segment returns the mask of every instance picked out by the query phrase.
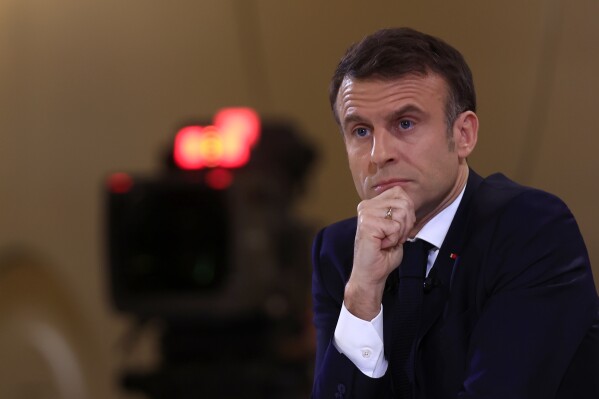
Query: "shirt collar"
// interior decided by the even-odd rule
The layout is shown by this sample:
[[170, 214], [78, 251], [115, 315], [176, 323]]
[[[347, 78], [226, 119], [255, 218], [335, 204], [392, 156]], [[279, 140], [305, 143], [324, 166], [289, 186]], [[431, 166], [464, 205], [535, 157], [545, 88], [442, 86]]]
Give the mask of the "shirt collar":
[[424, 225], [415, 237], [424, 240], [428, 242], [438, 249], [440, 248], [446, 236], [462, 198], [465, 190], [465, 186], [456, 198], [456, 199]]

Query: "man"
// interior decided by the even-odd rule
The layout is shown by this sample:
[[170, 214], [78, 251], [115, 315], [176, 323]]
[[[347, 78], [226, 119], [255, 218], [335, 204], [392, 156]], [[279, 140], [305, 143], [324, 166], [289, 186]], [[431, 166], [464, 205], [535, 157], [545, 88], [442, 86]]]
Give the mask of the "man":
[[467, 159], [477, 143], [478, 123], [471, 71], [458, 51], [435, 37], [404, 28], [380, 30], [349, 49], [338, 66], [329, 89], [331, 106], [342, 133], [355, 186], [361, 199], [356, 217], [326, 227], [316, 237], [313, 250], [313, 296], [317, 343], [313, 398], [599, 398], [599, 306], [586, 249], [572, 214], [559, 199], [542, 191], [520, 186], [499, 174], [483, 179], [468, 167]]

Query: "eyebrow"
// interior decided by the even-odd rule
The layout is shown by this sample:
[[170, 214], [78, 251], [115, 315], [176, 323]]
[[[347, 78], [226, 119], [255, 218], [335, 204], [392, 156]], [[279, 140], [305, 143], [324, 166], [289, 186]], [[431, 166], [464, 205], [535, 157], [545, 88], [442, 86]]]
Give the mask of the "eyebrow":
[[394, 120], [398, 119], [406, 114], [410, 114], [409, 113], [421, 115], [425, 113], [421, 108], [416, 106], [412, 104], [408, 104], [391, 113], [391, 115], [390, 120]]
[[[407, 104], [402, 107], [396, 110], [391, 113], [388, 119], [390, 121], [394, 121], [402, 117], [406, 114], [411, 113], [421, 115], [425, 112], [419, 107], [413, 104]], [[358, 114], [352, 114], [343, 119], [342, 125], [342, 130], [346, 130], [347, 126], [355, 122], [360, 123], [365, 123], [367, 120]]]
[[352, 114], [343, 119], [342, 125], [342, 129], [344, 132], [348, 125], [352, 124], [352, 123], [356, 122], [360, 123], [365, 122], [365, 119], [360, 116], [361, 115], [356, 114]]

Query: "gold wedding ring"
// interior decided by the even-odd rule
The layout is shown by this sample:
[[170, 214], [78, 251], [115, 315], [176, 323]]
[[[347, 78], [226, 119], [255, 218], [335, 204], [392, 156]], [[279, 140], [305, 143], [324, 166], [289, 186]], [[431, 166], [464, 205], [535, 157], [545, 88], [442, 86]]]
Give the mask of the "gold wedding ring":
[[385, 219], [390, 219], [388, 220], [392, 219], [392, 207], [389, 207], [385, 215]]

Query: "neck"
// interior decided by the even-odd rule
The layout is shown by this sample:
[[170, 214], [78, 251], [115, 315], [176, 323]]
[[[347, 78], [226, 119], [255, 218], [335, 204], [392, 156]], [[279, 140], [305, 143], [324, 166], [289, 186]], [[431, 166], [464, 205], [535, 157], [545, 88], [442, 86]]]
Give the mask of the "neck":
[[421, 217], [417, 213], [417, 220], [409, 235], [411, 238], [415, 237], [422, 228], [425, 225], [433, 218], [453, 202], [457, 198], [464, 188], [467, 182], [469, 174], [469, 170], [467, 164], [460, 165], [460, 167], [456, 180], [450, 191], [438, 205]]

